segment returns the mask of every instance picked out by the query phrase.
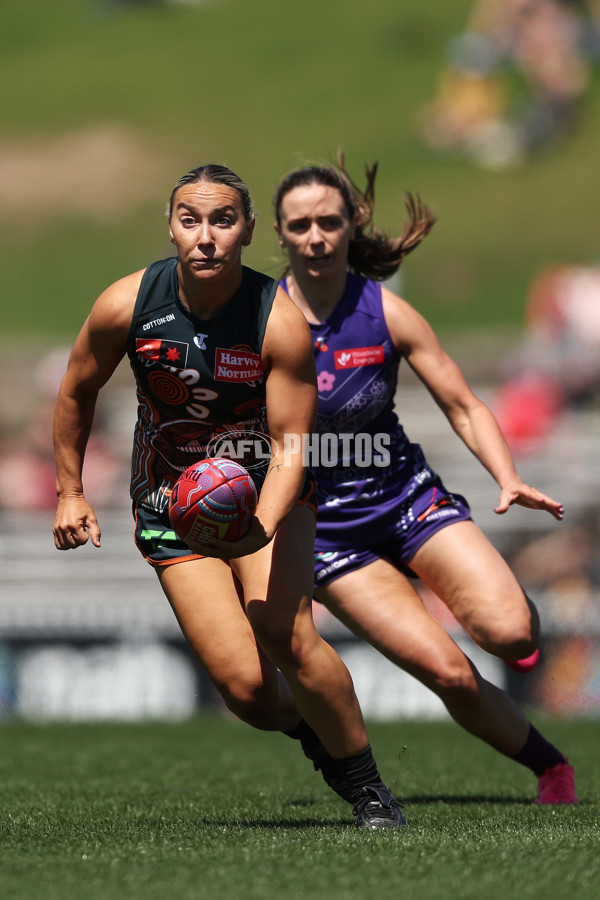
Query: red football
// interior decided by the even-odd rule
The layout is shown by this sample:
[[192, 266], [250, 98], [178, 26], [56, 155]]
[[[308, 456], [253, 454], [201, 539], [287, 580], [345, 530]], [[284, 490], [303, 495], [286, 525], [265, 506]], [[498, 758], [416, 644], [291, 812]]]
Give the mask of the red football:
[[174, 486], [169, 502], [169, 518], [174, 531], [185, 542], [205, 542], [215, 538], [234, 541], [241, 537], [248, 529], [257, 505], [257, 492], [253, 481], [246, 469], [234, 461], [223, 458], [208, 458], [193, 464], [184, 471]]

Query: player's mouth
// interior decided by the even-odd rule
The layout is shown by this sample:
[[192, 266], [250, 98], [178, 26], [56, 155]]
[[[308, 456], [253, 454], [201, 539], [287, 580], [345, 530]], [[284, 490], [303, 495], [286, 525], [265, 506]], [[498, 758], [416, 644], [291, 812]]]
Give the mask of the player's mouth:
[[196, 267], [203, 268], [213, 268], [221, 263], [219, 259], [212, 258], [210, 259], [191, 259], [191, 265]]
[[323, 255], [307, 257], [307, 262], [310, 267], [320, 268], [327, 265], [331, 259], [331, 254], [325, 254]]

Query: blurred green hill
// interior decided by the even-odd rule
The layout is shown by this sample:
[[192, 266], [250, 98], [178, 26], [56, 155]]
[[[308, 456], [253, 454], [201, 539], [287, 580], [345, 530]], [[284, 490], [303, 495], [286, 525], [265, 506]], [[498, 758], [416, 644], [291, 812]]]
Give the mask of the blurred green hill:
[[570, 140], [520, 169], [504, 172], [479, 170], [463, 160], [440, 157], [424, 148], [418, 136], [419, 115], [435, 93], [447, 40], [464, 27], [471, 0], [434, 1], [341, 0], [337, 2], [262, 0], [215, 0], [162, 3], [101, 0], [22, 0], [17, 4], [3, 4], [0, 13], [0, 92], [3, 112], [0, 139], [0, 206], [3, 211], [0, 256], [0, 297], [3, 335], [72, 339], [98, 293], [117, 278], [171, 253], [163, 211], [173, 184], [187, 169], [204, 162], [224, 162], [246, 179], [260, 214], [254, 242], [245, 255], [246, 263], [276, 275], [281, 265], [272, 224], [271, 198], [276, 181], [287, 170], [306, 161], [333, 160], [340, 144], [345, 150], [349, 170], [360, 183], [364, 163], [379, 160], [377, 221], [391, 231], [402, 228], [404, 190], [419, 192], [440, 217], [433, 233], [403, 268], [402, 292], [441, 330], [518, 328], [528, 284], [541, 266], [554, 262], [588, 262], [597, 257], [600, 195], [596, 187], [600, 130], [600, 89], [596, 72], [583, 122]]

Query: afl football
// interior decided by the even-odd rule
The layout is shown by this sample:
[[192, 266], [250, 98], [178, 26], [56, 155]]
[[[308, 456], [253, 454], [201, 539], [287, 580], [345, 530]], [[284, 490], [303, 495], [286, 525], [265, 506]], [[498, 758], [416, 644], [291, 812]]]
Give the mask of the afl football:
[[223, 458], [207, 458], [191, 465], [182, 473], [172, 490], [169, 506], [169, 519], [176, 534], [187, 543], [192, 542], [205, 543], [214, 538], [233, 542], [243, 536], [248, 529], [257, 506], [257, 493], [253, 480], [245, 468], [235, 461]]

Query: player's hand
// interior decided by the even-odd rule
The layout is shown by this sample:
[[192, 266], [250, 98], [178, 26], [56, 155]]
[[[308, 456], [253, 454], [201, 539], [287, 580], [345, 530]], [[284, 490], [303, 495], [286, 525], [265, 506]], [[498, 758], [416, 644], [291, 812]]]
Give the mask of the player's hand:
[[268, 544], [271, 539], [267, 536], [259, 519], [255, 515], [251, 521], [249, 529], [242, 537], [235, 541], [225, 541], [214, 538], [210, 544], [188, 543], [193, 552], [204, 556], [226, 560], [234, 559], [253, 554]]
[[67, 497], [59, 499], [53, 527], [54, 540], [56, 548], [60, 550], [74, 549], [85, 544], [90, 540], [94, 546], [101, 547], [101, 532], [93, 509], [81, 495], [77, 497]]
[[527, 508], [549, 512], [556, 520], [562, 520], [564, 515], [564, 509], [562, 504], [529, 485], [520, 482], [516, 482], [506, 487], [502, 488], [498, 505], [493, 511], [498, 514], [503, 514], [514, 504]]

